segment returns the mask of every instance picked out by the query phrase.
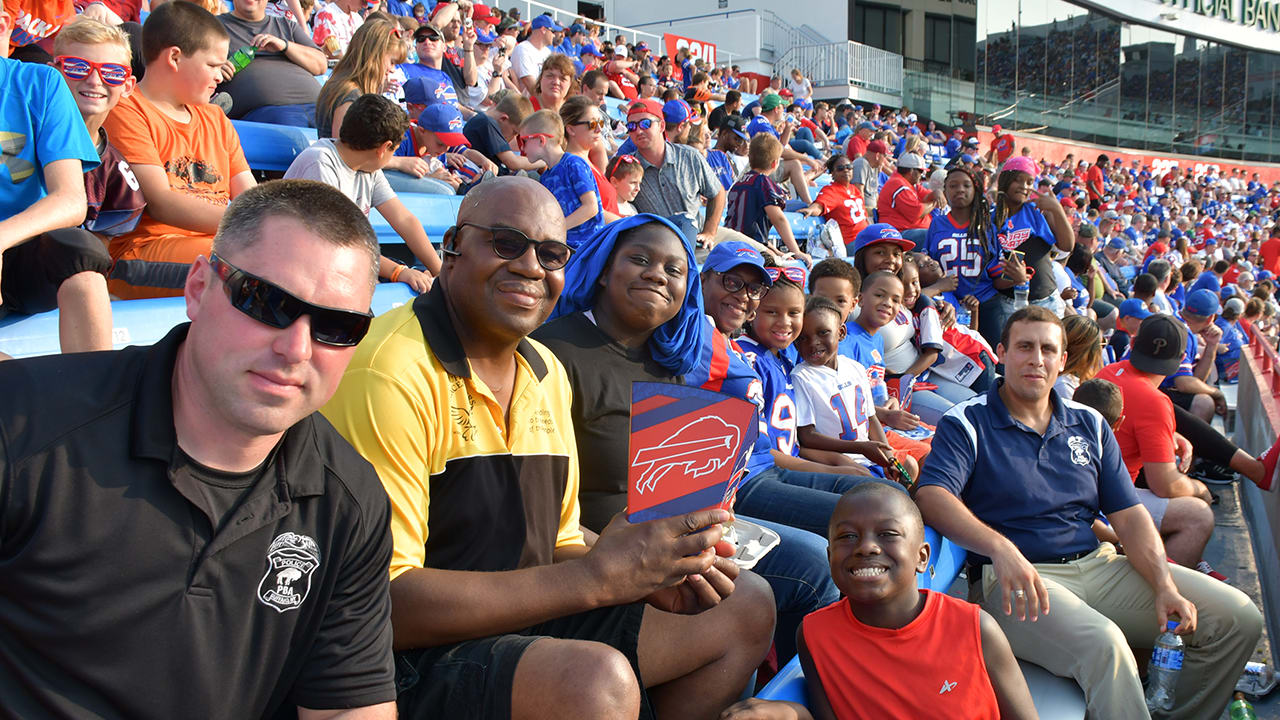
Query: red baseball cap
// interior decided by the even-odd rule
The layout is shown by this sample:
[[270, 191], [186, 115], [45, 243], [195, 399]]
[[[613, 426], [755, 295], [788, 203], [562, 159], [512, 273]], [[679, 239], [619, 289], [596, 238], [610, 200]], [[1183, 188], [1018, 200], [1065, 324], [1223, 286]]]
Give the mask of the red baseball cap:
[[647, 98], [634, 101], [628, 108], [627, 117], [629, 121], [634, 115], [645, 114], [649, 114], [660, 120], [664, 118], [664, 107], [662, 103], [654, 98]]
[[498, 18], [493, 13], [491, 9], [487, 6], [482, 4], [474, 4], [472, 19], [476, 22], [487, 22], [491, 24], [497, 24]]
[[1000, 124], [996, 124], [992, 126], [992, 133], [997, 135], [1002, 132], [1002, 128]]

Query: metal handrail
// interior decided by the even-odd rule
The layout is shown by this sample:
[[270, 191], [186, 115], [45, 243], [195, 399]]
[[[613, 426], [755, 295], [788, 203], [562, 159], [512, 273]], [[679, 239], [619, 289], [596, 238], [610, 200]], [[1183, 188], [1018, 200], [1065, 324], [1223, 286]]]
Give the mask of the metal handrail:
[[[569, 18], [569, 24], [583, 15], [534, 0], [515, 0], [517, 6], [523, 3], [526, 22], [532, 20], [533, 8], [539, 8], [539, 14], [550, 12], [557, 22], [562, 25], [567, 24], [560, 21], [562, 16]], [[606, 30], [610, 39], [614, 36], [619, 34], [630, 37], [631, 42], [638, 42], [642, 36], [658, 43], [662, 40], [661, 36], [630, 28], [602, 21], [591, 20], [590, 22], [600, 26]]]

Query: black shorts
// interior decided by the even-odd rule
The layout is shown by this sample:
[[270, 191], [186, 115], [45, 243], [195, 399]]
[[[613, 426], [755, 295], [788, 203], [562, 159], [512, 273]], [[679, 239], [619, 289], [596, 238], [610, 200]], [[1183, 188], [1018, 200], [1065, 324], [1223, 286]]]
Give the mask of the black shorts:
[[[549, 621], [515, 633], [461, 642], [456, 644], [396, 653], [397, 703], [400, 717], [405, 720], [434, 720], [440, 718], [466, 718], [470, 720], [509, 720], [512, 712], [511, 696], [517, 664], [525, 651], [533, 642], [543, 637], [596, 641], [609, 645], [625, 655], [639, 679], [637, 645], [645, 604], [636, 603], [594, 610]], [[654, 717], [642, 684], [640, 720]]]
[[106, 275], [111, 268], [111, 260], [105, 244], [95, 235], [80, 228], [65, 228], [42, 234], [4, 252], [0, 270], [0, 303], [5, 309], [24, 314], [30, 314], [52, 310], [57, 307], [57, 291], [65, 280], [81, 272], [90, 271]]
[[1196, 396], [1196, 393], [1187, 393], [1171, 388], [1161, 390], [1172, 400], [1173, 404], [1187, 411], [1191, 410], [1192, 404]]

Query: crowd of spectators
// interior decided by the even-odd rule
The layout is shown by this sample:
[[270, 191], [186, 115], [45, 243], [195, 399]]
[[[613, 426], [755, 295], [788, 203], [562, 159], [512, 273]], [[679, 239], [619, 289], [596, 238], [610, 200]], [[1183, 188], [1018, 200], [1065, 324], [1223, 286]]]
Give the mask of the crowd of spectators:
[[[1277, 345], [1280, 271], [1280, 189], [1243, 170], [1161, 168], [1115, 158], [1040, 160], [997, 125], [989, 142], [900, 108], [814, 100], [812, 82], [797, 68], [757, 89], [731, 69], [604, 34], [603, 26], [458, 1], [432, 4], [237, 0], [226, 9], [177, 0], [136, 11], [109, 3], [37, 18], [44, 6], [0, 11], [0, 42], [22, 60], [0, 59], [0, 127], [7, 184], [0, 191], [0, 287], [6, 312], [59, 311], [63, 356], [0, 362], [0, 547], [1, 698], [18, 716], [268, 716], [293, 707], [305, 717], [564, 717], [621, 718], [1036, 717], [1017, 657], [1079, 683], [1092, 717], [1147, 717], [1136, 653], [1171, 621], [1188, 645], [1172, 719], [1216, 716], [1262, 633], [1259, 609], [1206, 561], [1217, 483], [1274, 487], [1280, 443], [1255, 457], [1215, 429], [1248, 342]], [[695, 385], [751, 403], [759, 430], [728, 512], [716, 509], [633, 523], [626, 514], [632, 381]], [[110, 350], [112, 298], [184, 297], [189, 319], [153, 347]], [[315, 127], [318, 138], [278, 180], [252, 170], [232, 120]], [[924, 522], [968, 552], [969, 601], [915, 587], [930, 558]], [[808, 705], [747, 700], [750, 679], [798, 654], [809, 682]], [[452, 227], [433, 239], [401, 198], [410, 194], [462, 195]], [[727, 526], [765, 528], [780, 541], [745, 570], [724, 538]], [[369, 310], [377, 281], [407, 284], [417, 297], [375, 318]], [[367, 218], [377, 208], [413, 260], [386, 255]], [[1112, 43], [1110, 35], [1081, 27], [1048, 33], [1047, 44]], [[1090, 84], [1117, 70], [1104, 63], [1079, 66]]]

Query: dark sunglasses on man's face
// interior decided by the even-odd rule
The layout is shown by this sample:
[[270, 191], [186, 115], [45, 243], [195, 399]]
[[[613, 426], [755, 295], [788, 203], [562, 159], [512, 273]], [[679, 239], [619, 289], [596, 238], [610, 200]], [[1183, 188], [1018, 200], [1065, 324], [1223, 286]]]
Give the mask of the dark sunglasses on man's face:
[[248, 316], [271, 327], [283, 329], [288, 327], [304, 314], [311, 318], [311, 336], [317, 342], [328, 345], [345, 347], [357, 345], [369, 329], [373, 314], [316, 305], [302, 300], [271, 282], [241, 270], [211, 252], [209, 259], [211, 267], [221, 280], [233, 307]]
[[629, 133], [634, 132], [638, 129], [648, 130], [657, 122], [651, 118], [645, 118], [638, 121], [630, 122], [626, 123], [626, 128]]
[[[514, 260], [523, 256], [532, 244], [536, 258], [541, 267], [548, 271], [556, 271], [562, 269], [568, 262], [572, 253], [572, 248], [564, 242], [550, 240], [534, 241], [518, 229], [501, 226], [493, 227], [472, 223], [460, 223], [455, 227], [453, 245], [457, 243], [456, 234], [466, 227], [471, 227], [489, 232], [494, 253], [500, 258], [506, 260]], [[455, 256], [461, 254], [451, 247], [446, 247], [443, 253]]]

